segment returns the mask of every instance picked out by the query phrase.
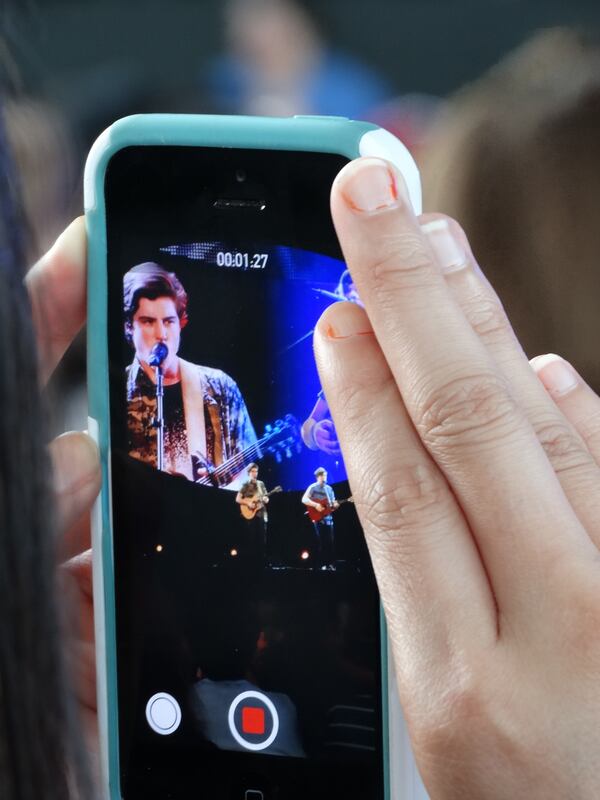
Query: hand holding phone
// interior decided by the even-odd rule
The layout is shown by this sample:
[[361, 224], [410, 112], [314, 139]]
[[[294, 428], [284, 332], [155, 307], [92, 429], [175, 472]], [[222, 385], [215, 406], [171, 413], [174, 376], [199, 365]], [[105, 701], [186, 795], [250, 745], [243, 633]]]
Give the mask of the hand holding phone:
[[[338, 432], [388, 616], [402, 696], [424, 778], [432, 797], [598, 797], [600, 784], [595, 764], [600, 706], [597, 674], [600, 661], [598, 572], [600, 473], [597, 440], [589, 435], [600, 403], [569, 364], [551, 354], [528, 363], [493, 289], [482, 273], [459, 224], [440, 214], [417, 217], [411, 209], [402, 175], [390, 164], [377, 159], [366, 159], [344, 166], [332, 191], [333, 217], [346, 258], [368, 314], [356, 305], [340, 304], [327, 308], [316, 327], [315, 348], [324, 388]], [[365, 452], [379, 455], [365, 471]]]

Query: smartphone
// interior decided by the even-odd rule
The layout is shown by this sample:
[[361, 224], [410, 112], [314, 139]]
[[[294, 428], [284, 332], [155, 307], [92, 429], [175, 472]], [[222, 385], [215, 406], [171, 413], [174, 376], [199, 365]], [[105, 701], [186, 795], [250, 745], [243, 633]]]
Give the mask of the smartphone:
[[102, 455], [103, 489], [94, 513], [93, 542], [100, 727], [107, 794], [111, 799], [140, 800], [213, 797], [246, 800], [321, 798], [412, 800], [422, 795], [395, 692], [375, 578], [351, 496], [335, 430], [313, 359], [312, 332], [321, 313], [331, 302], [361, 302], [340, 252], [329, 210], [330, 187], [342, 165], [358, 155], [378, 155], [396, 162], [405, 176], [415, 211], [420, 212], [420, 177], [407, 149], [390, 134], [373, 125], [336, 118], [299, 117], [284, 119], [144, 114], [120, 120], [102, 134], [90, 152], [85, 173], [85, 200], [89, 250], [88, 342], [90, 425]]

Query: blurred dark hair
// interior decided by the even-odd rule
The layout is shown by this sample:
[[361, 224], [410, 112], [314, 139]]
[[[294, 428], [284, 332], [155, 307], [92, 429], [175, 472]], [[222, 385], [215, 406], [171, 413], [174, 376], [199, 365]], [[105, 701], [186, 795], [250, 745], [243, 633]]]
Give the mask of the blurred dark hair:
[[541, 31], [478, 80], [454, 95], [422, 155], [425, 208], [450, 214], [463, 224], [479, 263], [501, 297], [519, 339], [529, 357], [554, 351], [573, 362], [595, 389], [600, 391], [600, 367], [597, 344], [600, 338], [600, 224], [600, 46], [594, 36], [561, 28]]
[[24, 233], [18, 183], [0, 112], [0, 386], [2, 393], [0, 420], [0, 797], [4, 800], [61, 800], [92, 797], [73, 693], [67, 675], [61, 613], [57, 597], [57, 570], [50, 485], [51, 465], [46, 449], [46, 419], [40, 394], [35, 341], [30, 307], [24, 284]]
[[140, 299], [145, 298], [153, 300], [163, 297], [168, 297], [174, 300], [178, 316], [183, 327], [188, 322], [187, 311], [187, 294], [175, 273], [171, 273], [155, 262], [147, 262], [137, 265], [130, 269], [124, 276], [124, 307], [126, 338], [131, 342], [131, 329], [133, 322], [133, 318], [139, 306]]

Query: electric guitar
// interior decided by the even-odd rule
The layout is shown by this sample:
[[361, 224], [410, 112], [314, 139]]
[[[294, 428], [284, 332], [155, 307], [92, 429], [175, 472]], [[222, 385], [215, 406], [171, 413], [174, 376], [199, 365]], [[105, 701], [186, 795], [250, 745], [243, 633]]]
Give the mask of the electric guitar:
[[315, 508], [311, 507], [307, 507], [305, 514], [307, 514], [312, 522], [319, 522], [327, 516], [337, 510], [342, 505], [345, 503], [354, 503], [353, 496], [339, 501], [337, 507], [324, 502], [319, 503], [321, 504], [323, 510], [319, 511]]
[[253, 503], [253, 507], [244, 504], [240, 504], [240, 511], [245, 520], [252, 520], [260, 510], [265, 506], [263, 501], [265, 497], [270, 497], [271, 495], [282, 491], [282, 486], [276, 486], [276, 487], [264, 495], [261, 496], [257, 493], [250, 498], [244, 498], [244, 500]]
[[272, 454], [278, 463], [282, 461], [284, 457], [291, 458], [293, 454], [301, 451], [300, 429], [297, 420], [290, 413], [283, 418], [265, 426], [264, 435], [254, 443], [216, 467], [207, 459], [199, 453], [192, 454], [192, 472], [194, 482], [201, 485], [217, 487], [225, 487], [250, 463], [258, 461], [266, 455]]

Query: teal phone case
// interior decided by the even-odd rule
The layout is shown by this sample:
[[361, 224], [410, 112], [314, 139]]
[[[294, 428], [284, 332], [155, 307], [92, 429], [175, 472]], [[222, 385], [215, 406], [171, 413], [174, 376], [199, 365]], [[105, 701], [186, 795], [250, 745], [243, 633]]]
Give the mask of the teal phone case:
[[[89, 429], [99, 445], [102, 464], [102, 491], [93, 513], [94, 592], [98, 681], [98, 700], [102, 763], [107, 796], [112, 800], [121, 799], [119, 766], [114, 575], [110, 483], [110, 437], [108, 372], [106, 222], [104, 195], [104, 184], [107, 165], [114, 154], [125, 147], [145, 145], [193, 146], [287, 150], [335, 153], [353, 159], [361, 155], [379, 156], [394, 161], [404, 175], [415, 212], [420, 213], [420, 186], [417, 168], [405, 147], [392, 135], [375, 125], [336, 117], [311, 117], [275, 118], [157, 114], [129, 116], [116, 122], [102, 133], [93, 146], [87, 160], [84, 179], [85, 216], [88, 241], [88, 371]], [[388, 743], [388, 651], [384, 617], [381, 612], [385, 790], [386, 799], [391, 797]], [[403, 794], [401, 800], [409, 800], [409, 794]]]

